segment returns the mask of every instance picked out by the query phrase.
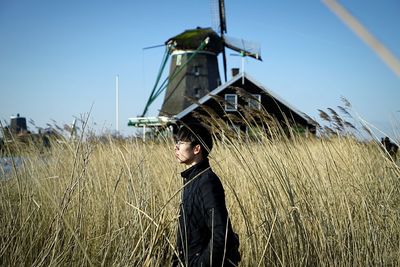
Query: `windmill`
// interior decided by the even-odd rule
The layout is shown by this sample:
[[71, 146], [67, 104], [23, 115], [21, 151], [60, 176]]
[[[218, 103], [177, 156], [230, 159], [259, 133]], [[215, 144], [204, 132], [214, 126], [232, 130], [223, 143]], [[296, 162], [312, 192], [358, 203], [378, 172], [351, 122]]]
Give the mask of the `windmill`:
[[[198, 27], [194, 29], [187, 30], [175, 36], [168, 39], [165, 43], [166, 47], [166, 51], [155, 86], [152, 91], [143, 113], [142, 118], [146, 114], [148, 106], [166, 89], [163, 103], [159, 115], [172, 117], [220, 85], [221, 81], [218, 64], [218, 55], [222, 52], [223, 67], [225, 82], [227, 81], [227, 64], [225, 48], [231, 49], [239, 53], [244, 56], [249, 56], [261, 61], [260, 49], [258, 44], [253, 43], [240, 39], [226, 36], [227, 31], [224, 0], [214, 0], [213, 3], [217, 9], [215, 21], [219, 22], [216, 28], [219, 34], [211, 28], [204, 28]], [[164, 68], [169, 57], [170, 57], [170, 66], [168, 78], [158, 87], [159, 80], [161, 76], [161, 72]]]

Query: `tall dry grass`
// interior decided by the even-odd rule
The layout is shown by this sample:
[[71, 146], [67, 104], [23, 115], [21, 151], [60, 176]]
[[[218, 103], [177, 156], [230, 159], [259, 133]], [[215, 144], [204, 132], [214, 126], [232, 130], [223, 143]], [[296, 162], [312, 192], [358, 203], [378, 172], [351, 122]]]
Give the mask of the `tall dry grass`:
[[[327, 139], [300, 137], [277, 139], [261, 135], [257, 140], [224, 139], [217, 141], [211, 155], [211, 165], [224, 184], [227, 204], [234, 229], [240, 235], [241, 266], [347, 266], [400, 265], [400, 214], [399, 169], [374, 143], [362, 143], [350, 137], [338, 137]], [[111, 139], [107, 142], [79, 142], [54, 145], [48, 153], [31, 152], [25, 155], [23, 165], [14, 171], [11, 178], [0, 183], [0, 266], [167, 266], [172, 256], [180, 192], [182, 185], [179, 173], [184, 169], [175, 162], [172, 139], [143, 143], [137, 140], [117, 141]]]

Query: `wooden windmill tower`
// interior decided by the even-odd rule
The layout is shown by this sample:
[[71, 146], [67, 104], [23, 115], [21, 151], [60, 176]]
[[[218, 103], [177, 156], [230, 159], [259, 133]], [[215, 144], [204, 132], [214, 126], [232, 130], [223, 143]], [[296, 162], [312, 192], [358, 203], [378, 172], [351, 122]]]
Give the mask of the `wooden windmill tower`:
[[[227, 69], [225, 47], [229, 48], [240, 53], [243, 56], [249, 56], [261, 60], [260, 50], [259, 45], [240, 39], [229, 37], [225, 35], [227, 31], [226, 25], [225, 8], [224, 0], [214, 0], [214, 5], [218, 10], [218, 19], [219, 25], [215, 27], [219, 34], [211, 28], [198, 28], [185, 31], [169, 39], [164, 43], [167, 47], [167, 53], [170, 58], [170, 66], [168, 79], [167, 83], [162, 84], [160, 88], [156, 89], [158, 80], [150, 96], [145, 109], [142, 115], [144, 118], [148, 107], [160, 94], [162, 90], [167, 89], [159, 116], [165, 116], [172, 117], [177, 114], [212, 90], [218, 87], [221, 83], [218, 64], [218, 55], [222, 52], [225, 83], [227, 79]], [[166, 63], [166, 56], [162, 66]]]
[[170, 48], [171, 54], [169, 81], [160, 114], [170, 116], [177, 114], [191, 104], [193, 100], [197, 100], [220, 85], [220, 79], [217, 56], [223, 49], [221, 38], [210, 28], [196, 28], [198, 29], [188, 30], [178, 35], [167, 40], [166, 45]]

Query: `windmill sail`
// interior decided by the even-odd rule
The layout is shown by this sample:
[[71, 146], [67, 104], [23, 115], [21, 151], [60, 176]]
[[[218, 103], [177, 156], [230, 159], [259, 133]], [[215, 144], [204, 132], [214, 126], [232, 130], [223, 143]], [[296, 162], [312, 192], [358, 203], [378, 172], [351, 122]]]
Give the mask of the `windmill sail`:
[[225, 5], [224, 0], [219, 0], [219, 4], [220, 22], [220, 31], [222, 35], [227, 32], [226, 21], [225, 9]]
[[211, 17], [212, 27], [217, 33], [221, 34], [221, 36], [225, 33], [227, 33], [226, 20], [225, 8], [225, 4], [223, 0], [212, 0], [210, 1], [211, 13]]
[[[211, 0], [210, 3], [211, 3], [212, 21], [214, 30], [220, 34], [221, 39], [224, 39], [224, 34], [227, 33], [226, 18], [225, 9], [225, 5], [224, 0]], [[223, 45], [221, 53], [222, 52], [223, 65], [225, 82], [227, 81], [227, 62], [226, 58], [225, 45], [224, 47]]]
[[239, 38], [229, 37], [225, 35], [224, 40], [225, 46], [244, 55], [245, 56], [249, 56], [259, 60], [262, 61], [261, 56], [261, 51], [260, 46], [258, 43], [247, 41], [243, 39]]

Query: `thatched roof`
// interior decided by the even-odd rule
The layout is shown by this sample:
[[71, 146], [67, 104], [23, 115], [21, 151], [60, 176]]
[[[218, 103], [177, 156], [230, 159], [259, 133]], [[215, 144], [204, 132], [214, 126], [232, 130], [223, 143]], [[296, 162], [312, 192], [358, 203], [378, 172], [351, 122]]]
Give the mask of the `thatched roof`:
[[172, 49], [177, 50], [196, 50], [206, 38], [206, 37], [210, 37], [210, 40], [204, 50], [212, 52], [217, 53], [217, 54], [221, 52], [223, 47], [222, 39], [218, 35], [212, 28], [203, 28], [197, 27], [199, 28], [187, 30], [167, 40], [164, 44], [174, 44]]

